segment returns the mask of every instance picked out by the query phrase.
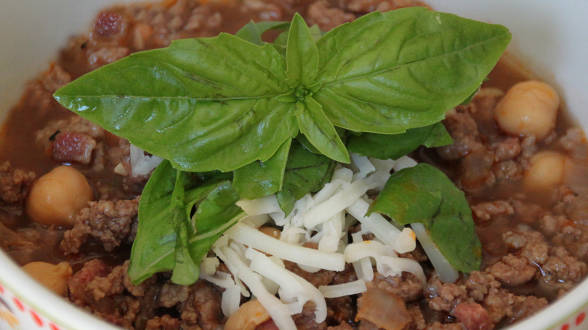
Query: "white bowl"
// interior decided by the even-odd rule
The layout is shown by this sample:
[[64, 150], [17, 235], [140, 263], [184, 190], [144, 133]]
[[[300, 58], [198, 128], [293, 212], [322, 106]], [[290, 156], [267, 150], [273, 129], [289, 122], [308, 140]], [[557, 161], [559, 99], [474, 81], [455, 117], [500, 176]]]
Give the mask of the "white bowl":
[[[527, 67], [558, 89], [566, 103], [568, 109], [584, 128], [588, 128], [588, 96], [586, 91], [588, 79], [588, 28], [584, 22], [588, 14], [588, 0], [564, 0], [560, 1], [542, 0], [486, 0], [482, 1], [462, 0], [429, 0], [435, 9], [454, 13], [471, 18], [505, 25], [513, 32], [513, 40], [509, 50], [525, 63]], [[24, 83], [46, 68], [48, 62], [56, 56], [58, 49], [64, 46], [68, 36], [87, 31], [89, 23], [99, 8], [122, 1], [114, 0], [0, 0], [0, 88], [0, 121], [4, 119], [7, 112], [15, 103], [22, 92]], [[31, 279], [0, 250], [0, 329], [8, 328], [16, 321], [15, 329], [115, 329], [110, 326], [53, 294]], [[534, 316], [515, 325], [511, 329], [588, 329], [588, 322], [585, 318], [588, 311], [588, 279], [570, 293]]]

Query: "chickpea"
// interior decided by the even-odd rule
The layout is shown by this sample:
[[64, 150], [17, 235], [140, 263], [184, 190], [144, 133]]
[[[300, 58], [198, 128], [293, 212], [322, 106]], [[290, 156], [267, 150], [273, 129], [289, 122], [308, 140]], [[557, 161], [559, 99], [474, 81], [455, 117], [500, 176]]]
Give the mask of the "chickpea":
[[57, 294], [63, 296], [67, 295], [67, 283], [72, 274], [72, 269], [68, 262], [62, 262], [56, 265], [44, 262], [31, 262], [22, 267], [24, 271], [28, 273], [32, 277], [43, 285]]
[[547, 190], [562, 182], [564, 178], [567, 157], [557, 152], [551, 151], [544, 151], [536, 154], [530, 159], [530, 165], [526, 171], [524, 177], [524, 187], [530, 190]]
[[559, 94], [549, 85], [545, 83], [537, 81], [527, 81], [513, 85], [496, 107], [494, 117], [501, 129], [510, 134], [527, 136], [533, 135], [539, 140], [545, 138], [554, 127], [560, 102]]
[[225, 325], [225, 330], [253, 330], [259, 325], [270, 319], [269, 315], [265, 309], [257, 299], [253, 299], [241, 305], [239, 309], [235, 313], [230, 316]]
[[67, 166], [60, 166], [39, 178], [33, 185], [27, 200], [27, 214], [35, 221], [43, 224], [52, 225], [72, 225], [73, 223], [75, 214], [87, 204], [93, 197], [92, 191], [84, 175], [74, 168]]

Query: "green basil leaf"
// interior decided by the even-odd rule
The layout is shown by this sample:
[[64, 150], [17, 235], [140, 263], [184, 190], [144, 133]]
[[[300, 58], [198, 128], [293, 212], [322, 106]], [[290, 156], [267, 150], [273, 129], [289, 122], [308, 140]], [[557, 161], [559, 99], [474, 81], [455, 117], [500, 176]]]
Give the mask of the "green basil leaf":
[[421, 145], [428, 147], [438, 147], [451, 144], [453, 140], [441, 122], [433, 125], [418, 128], [408, 129], [405, 133], [392, 135], [386, 134], [364, 133], [360, 135], [353, 135], [348, 138], [348, 147], [351, 152], [358, 153], [370, 157], [382, 159], [397, 159], [415, 150]]
[[301, 133], [305, 135], [308, 140], [315, 148], [328, 157], [339, 162], [346, 163], [350, 162], [349, 154], [337, 131], [323, 112], [321, 105], [310, 96], [306, 96], [303, 103], [297, 103], [297, 110], [296, 117], [298, 121], [298, 125]]
[[416, 222], [423, 223], [441, 252], [453, 267], [463, 272], [470, 272], [479, 269], [481, 264], [481, 244], [477, 236], [470, 208], [463, 192], [457, 188], [445, 174], [431, 165], [421, 163], [414, 167], [405, 169], [395, 173], [391, 176], [377, 198], [370, 207], [369, 212], [378, 212], [388, 215], [399, 225], [405, 225]]
[[206, 255], [216, 240], [228, 229], [247, 215], [235, 204], [239, 199], [239, 195], [228, 180], [216, 184], [214, 188], [198, 206], [193, 218], [193, 223], [196, 229], [196, 234], [190, 240], [190, 249], [192, 258], [199, 264]]
[[258, 46], [232, 35], [221, 34], [213, 38], [186, 39], [174, 41], [169, 47], [150, 51], [136, 53], [81, 77], [57, 91], [54, 96], [62, 105], [149, 152], [171, 161], [175, 168], [187, 171], [203, 172], [216, 170], [231, 171], [257, 160], [265, 161], [270, 158], [285, 141], [296, 136], [298, 131], [293, 104], [281, 102], [279, 97], [291, 92], [286, 84], [285, 65], [283, 57], [269, 44]]
[[318, 25], [314, 25], [310, 27], [310, 32], [312, 39], [316, 42], [325, 34], [322, 30], [321, 31]]
[[287, 161], [290, 148], [291, 140], [287, 140], [272, 157], [265, 162], [257, 161], [238, 169], [234, 171], [234, 176], [233, 185], [235, 189], [239, 194], [241, 198], [250, 199], [254, 199], [273, 194], [281, 190]]
[[[143, 191], [139, 206], [139, 223], [136, 237], [132, 247], [129, 270], [130, 280], [137, 285], [157, 272], [174, 271], [172, 276], [174, 283], [189, 285], [198, 278], [202, 252], [201, 249], [207, 245], [214, 243], [218, 236], [243, 216], [237, 206], [228, 204], [235, 199], [236, 191], [227, 197], [227, 181], [209, 183], [180, 193], [181, 182], [185, 177], [178, 179], [177, 172], [168, 161], [163, 161], [152, 174]], [[210, 209], [209, 205], [215, 205], [220, 204], [226, 209], [226, 213], [220, 212], [213, 222], [206, 216], [199, 215], [205, 220], [199, 221], [195, 216], [190, 220], [191, 214], [195, 205], [199, 208]], [[195, 214], [211, 214], [210, 211], [197, 210]], [[184, 182], [183, 188], [191, 186]], [[226, 216], [235, 216], [230, 219]], [[184, 225], [178, 227], [178, 223]]]
[[174, 253], [176, 244], [176, 232], [174, 224], [171, 220], [170, 207], [172, 200], [171, 196], [175, 187], [176, 173], [169, 162], [164, 160], [153, 172], [142, 192], [138, 212], [138, 227], [136, 237], [132, 247], [129, 270], [130, 279], [134, 283], [139, 283], [150, 277], [157, 272], [172, 270], [175, 265]]
[[318, 79], [322, 87], [312, 96], [323, 106], [324, 112], [334, 125], [354, 131], [390, 134], [403, 132], [407, 129], [431, 125], [443, 119], [445, 112], [461, 103], [477, 89], [498, 60], [511, 38], [509, 31], [503, 26], [484, 23], [416, 7], [366, 15], [354, 21], [340, 26], [326, 33], [317, 43], [320, 55]]
[[303, 134], [299, 134], [296, 138], [296, 141], [300, 143], [304, 148], [313, 153], [317, 154], [321, 154], [310, 142]]
[[[286, 30], [278, 35], [273, 43], [274, 47], [284, 56], [286, 56], [286, 49], [288, 40], [289, 28], [286, 28]], [[316, 43], [324, 34], [317, 25], [310, 26], [310, 33], [312, 38]]]
[[263, 33], [269, 30], [280, 29], [287, 29], [290, 23], [283, 21], [267, 21], [257, 22], [251, 21], [243, 26], [235, 35], [243, 39], [258, 45], [264, 44], [262, 37]]
[[315, 192], [321, 189], [324, 184], [330, 180], [336, 163], [330, 159], [322, 155], [313, 153], [296, 141], [293, 141], [288, 158], [284, 178], [282, 190], [277, 193], [276, 197], [281, 208], [286, 215], [291, 212], [296, 201], [308, 193]]
[[288, 36], [286, 52], [287, 74], [289, 80], [295, 87], [301, 84], [306, 87], [312, 86], [315, 82], [318, 71], [318, 66], [319, 56], [317, 47], [312, 37], [311, 32], [304, 20], [297, 12], [294, 16], [288, 32]]
[[198, 280], [199, 268], [199, 264], [195, 264], [189, 252], [189, 237], [192, 233], [189, 229], [189, 218], [185, 212], [186, 205], [185, 200], [185, 186], [186, 176], [184, 172], [174, 170], [176, 172], [176, 180], [171, 199], [170, 212], [176, 233], [175, 264], [172, 273], [171, 281], [176, 284], [183, 285], [189, 285]]

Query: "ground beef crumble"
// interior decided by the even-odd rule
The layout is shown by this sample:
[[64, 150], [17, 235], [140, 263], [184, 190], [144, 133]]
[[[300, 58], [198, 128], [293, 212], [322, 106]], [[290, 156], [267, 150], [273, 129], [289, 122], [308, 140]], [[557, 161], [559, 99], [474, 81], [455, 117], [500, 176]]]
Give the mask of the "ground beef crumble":
[[36, 177], [35, 173], [31, 171], [27, 171], [19, 169], [13, 169], [9, 161], [6, 161], [0, 164], [0, 206], [5, 207], [22, 207], [32, 183]]
[[112, 251], [124, 242], [128, 240], [133, 224], [136, 220], [138, 209], [138, 198], [133, 200], [103, 201], [89, 202], [88, 207], [81, 210], [74, 218], [74, 224], [73, 228], [65, 232], [61, 246], [66, 254], [74, 254], [79, 252], [81, 247], [89, 238], [93, 238], [101, 243], [105, 251]]

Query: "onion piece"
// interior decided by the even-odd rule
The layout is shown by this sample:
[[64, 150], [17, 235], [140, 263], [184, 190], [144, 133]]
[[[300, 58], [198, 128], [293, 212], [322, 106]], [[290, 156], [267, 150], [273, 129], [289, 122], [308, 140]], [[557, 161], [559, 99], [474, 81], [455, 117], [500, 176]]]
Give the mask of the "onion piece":
[[413, 223], [411, 225], [422, 247], [438, 274], [441, 281], [446, 283], [450, 282], [451, 283], [455, 282], [459, 276], [459, 272], [455, 269], [453, 267], [443, 255], [431, 238], [423, 224], [419, 223]]
[[161, 163], [163, 159], [159, 157], [152, 155], [151, 156], [145, 155], [144, 151], [131, 143], [130, 148], [131, 176], [138, 176], [147, 175]]
[[238, 242], [268, 254], [303, 265], [336, 271], [342, 271], [346, 265], [342, 254], [325, 252], [288, 243], [274, 238], [246, 225], [241, 223], [237, 223], [224, 234]]
[[335, 298], [340, 297], [362, 293], [368, 290], [364, 281], [360, 279], [355, 281], [340, 284], [324, 286], [319, 286], [319, 291], [323, 294], [325, 298]]

